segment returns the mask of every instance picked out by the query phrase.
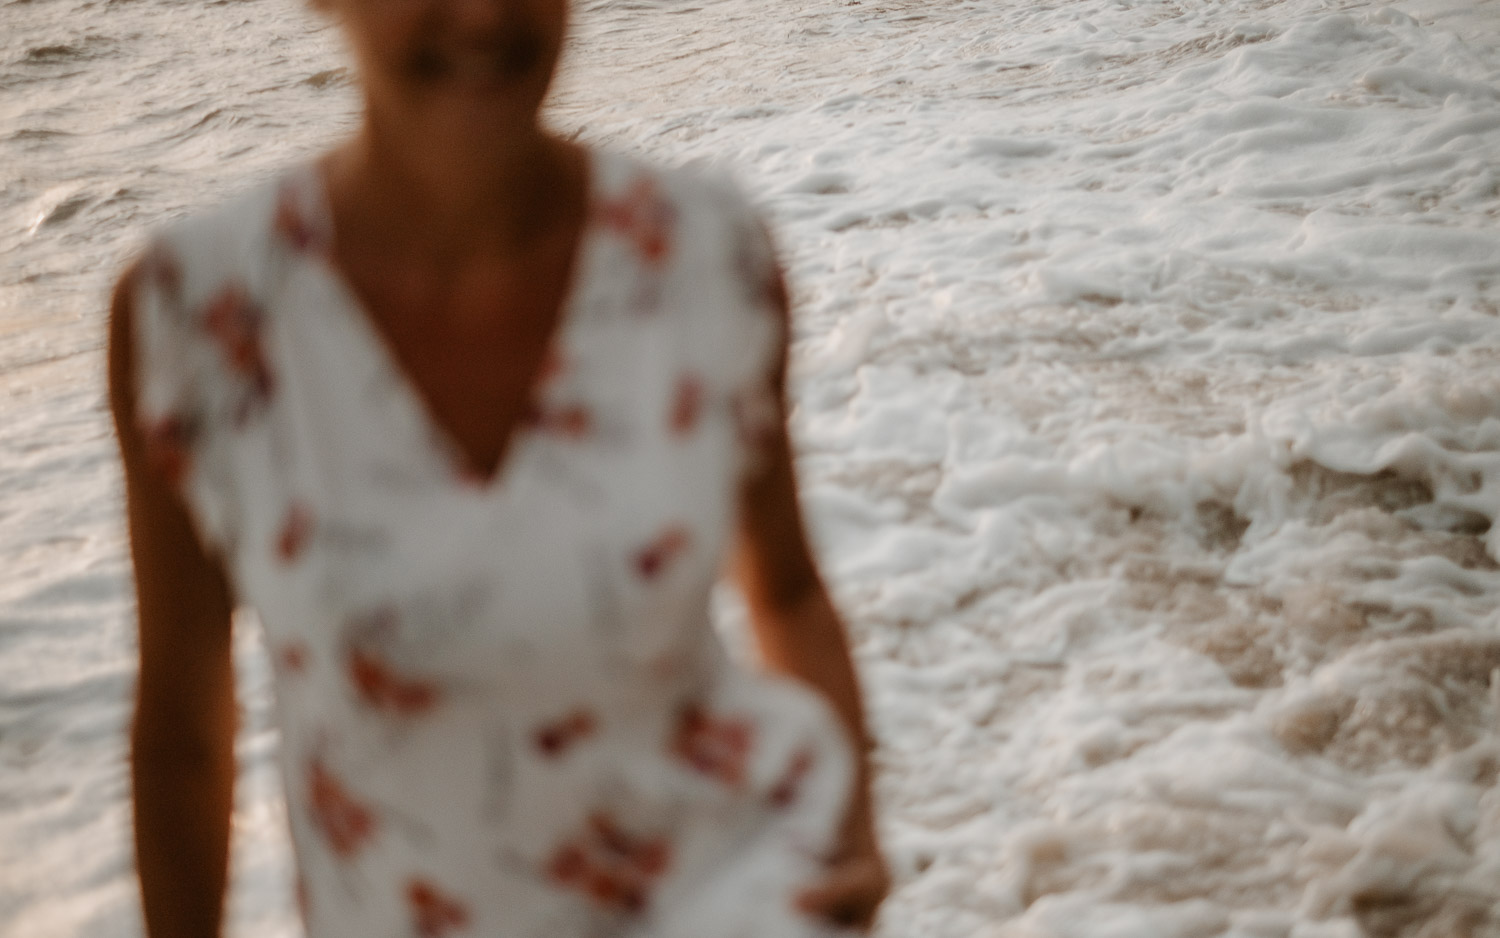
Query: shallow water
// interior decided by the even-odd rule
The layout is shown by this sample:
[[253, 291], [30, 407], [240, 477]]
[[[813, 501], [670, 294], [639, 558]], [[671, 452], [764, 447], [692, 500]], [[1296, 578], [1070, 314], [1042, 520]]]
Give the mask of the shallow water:
[[[830, 577], [856, 636], [879, 737], [887, 842], [901, 879], [880, 931], [887, 936], [1500, 936], [1500, 534], [1500, 162], [1500, 6], [1259, 0], [1055, 3], [712, 0], [584, 3], [551, 120], [587, 140], [667, 159], [735, 166], [777, 226], [799, 304], [794, 389], [806, 502]], [[134, 934], [121, 737], [131, 674], [128, 592], [97, 355], [103, 290], [145, 226], [218, 199], [348, 131], [354, 101], [335, 36], [288, 0], [91, 2], [35, 0], [0, 5], [0, 373], [0, 836], [0, 903], [0, 936]], [[246, 710], [233, 915], [236, 934], [293, 934], [262, 665], [249, 627], [239, 652]]]

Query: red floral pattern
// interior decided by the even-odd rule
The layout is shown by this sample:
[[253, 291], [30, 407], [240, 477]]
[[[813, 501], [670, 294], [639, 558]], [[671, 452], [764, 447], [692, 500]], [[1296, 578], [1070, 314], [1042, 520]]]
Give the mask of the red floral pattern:
[[193, 445], [198, 435], [196, 422], [177, 414], [169, 414], [159, 419], [146, 424], [142, 429], [147, 459], [171, 486], [180, 487], [185, 483], [192, 470], [193, 462]]
[[430, 711], [438, 702], [439, 694], [435, 684], [400, 676], [374, 650], [358, 647], [349, 647], [347, 654], [347, 668], [349, 677], [361, 700], [368, 706], [394, 715], [407, 717], [418, 716]]
[[660, 196], [654, 183], [649, 176], [641, 175], [621, 197], [600, 199], [597, 210], [598, 219], [608, 229], [616, 232], [630, 241], [643, 261], [650, 267], [660, 267], [670, 255], [676, 219], [676, 211], [672, 204]]
[[747, 766], [754, 738], [754, 725], [747, 719], [716, 717], [696, 704], [689, 704], [680, 711], [670, 746], [671, 753], [696, 770], [733, 788], [740, 788], [745, 783]]
[[537, 750], [546, 757], [558, 757], [577, 743], [593, 735], [597, 727], [597, 721], [591, 711], [581, 708], [569, 713], [566, 717], [538, 728], [533, 734], [533, 742]]
[[310, 653], [306, 644], [298, 640], [293, 640], [280, 645], [277, 649], [274, 658], [277, 667], [286, 674], [293, 675], [304, 674], [307, 668]]
[[253, 406], [269, 399], [273, 386], [273, 378], [261, 340], [263, 313], [240, 284], [232, 283], [219, 291], [206, 305], [203, 315], [204, 326], [218, 347], [223, 358], [233, 373], [246, 382], [248, 392], [237, 415], [237, 420], [243, 420]]
[[670, 563], [686, 551], [691, 542], [691, 536], [687, 528], [678, 523], [665, 527], [656, 538], [636, 553], [634, 563], [637, 572], [643, 579], [652, 580], [660, 576]]
[[577, 404], [552, 407], [534, 406], [525, 420], [534, 430], [569, 438], [577, 439], [588, 435], [593, 428], [593, 418], [588, 408]]
[[320, 761], [314, 760], [308, 769], [309, 803], [314, 823], [335, 855], [347, 859], [352, 857], [370, 841], [376, 830], [376, 815], [371, 809], [354, 798], [338, 779]]
[[786, 808], [795, 803], [800, 793], [803, 782], [810, 773], [816, 762], [815, 753], [810, 749], [805, 748], [797, 750], [782, 777], [774, 784], [768, 795], [769, 800], [774, 807]]
[[643, 911], [648, 904], [653, 883], [668, 869], [671, 854], [670, 843], [664, 836], [642, 837], [627, 832], [608, 814], [600, 812], [592, 816], [583, 832], [557, 849], [548, 865], [548, 874], [555, 884], [581, 892], [598, 905], [617, 911], [636, 913]]
[[[468, 649], [488, 647], [464, 635], [479, 608], [506, 608], [477, 576], [476, 603], [426, 604], [392, 590], [436, 588], [407, 576], [374, 583], [331, 566], [329, 579], [350, 586], [304, 597], [296, 571], [316, 552], [320, 567], [340, 563], [391, 563], [415, 546], [395, 519], [419, 517], [396, 499], [444, 498], [420, 472], [388, 471], [398, 460], [374, 464], [365, 443], [342, 434], [369, 430], [369, 415], [332, 413], [312, 438], [289, 405], [268, 406], [279, 391], [277, 351], [296, 342], [329, 338], [304, 331], [324, 328], [328, 317], [306, 316], [303, 301], [322, 292], [301, 290], [323, 266], [331, 229], [304, 185], [269, 190], [254, 215], [284, 268], [308, 274], [261, 291], [263, 269], [244, 269], [225, 277], [223, 254], [206, 254], [222, 238], [186, 236], [153, 251], [144, 261], [138, 286], [157, 294], [144, 309], [144, 358], [140, 381], [149, 405], [141, 424], [150, 457], [174, 483], [197, 482], [184, 492], [191, 509], [215, 524], [227, 561], [239, 561], [249, 549], [271, 562], [270, 589], [287, 586], [278, 611], [295, 602], [370, 603], [376, 613], [352, 621], [331, 648], [299, 631], [293, 613], [269, 623], [272, 662], [284, 706], [283, 744], [293, 783], [295, 843], [314, 849], [303, 869], [314, 878], [298, 885], [298, 903], [306, 917], [312, 899], [320, 921], [360, 922], [367, 899], [381, 894], [400, 907], [394, 925], [422, 938], [453, 938], [503, 915], [488, 892], [463, 895], [449, 889], [468, 882], [443, 840], [458, 822], [480, 825], [526, 867], [509, 871], [540, 889], [537, 877], [608, 912], [670, 914], [660, 888], [672, 876], [673, 892], [699, 874], [680, 858], [737, 849], [738, 823], [762, 819], [769, 807], [801, 806], [780, 820], [752, 847], [773, 862], [822, 842], [840, 805], [809, 803], [834, 788], [808, 781], [843, 768], [823, 747], [831, 734], [780, 763], [762, 766], [788, 727], [760, 720], [760, 707], [747, 704], [746, 714], [717, 712], [708, 703], [677, 709], [679, 689], [689, 683], [713, 700], [721, 672], [705, 668], [697, 636], [627, 653], [650, 652], [644, 666], [605, 671], [598, 661], [580, 662], [577, 673], [605, 682], [629, 679], [631, 695], [661, 689], [650, 718], [667, 722], [666, 736], [651, 753], [637, 753], [657, 772], [700, 775], [699, 794], [716, 788], [727, 801], [710, 800], [734, 822], [725, 832], [698, 814], [694, 799], [658, 801], [644, 796], [642, 812], [599, 810], [578, 823], [575, 807], [549, 813], [556, 800], [531, 798], [537, 784], [549, 794], [619, 781], [585, 758], [594, 745], [611, 745], [623, 717], [583, 706], [601, 688], [550, 687], [549, 719], [523, 726], [517, 741], [509, 711], [491, 737], [433, 738], [455, 726], [428, 718], [436, 708], [488, 694], [489, 669], [512, 666]], [[780, 428], [774, 362], [762, 362], [752, 382], [718, 391], [717, 380], [739, 371], [747, 350], [755, 349], [780, 285], [766, 245], [745, 225], [723, 216], [728, 207], [704, 191], [701, 205], [685, 185], [681, 202], [647, 172], [601, 174], [591, 217], [592, 237], [608, 238], [612, 247], [598, 258], [611, 269], [590, 274], [620, 285], [616, 293], [578, 318], [578, 351], [591, 354], [611, 332], [586, 333], [602, 320], [621, 326], [620, 312], [651, 312], [669, 329], [682, 317], [693, 316], [692, 336], [705, 341], [683, 356], [674, 337], [639, 358], [635, 341], [617, 344], [623, 376], [656, 367], [664, 386], [599, 387], [606, 375], [589, 372], [593, 359], [566, 360], [553, 348], [539, 364], [526, 426], [562, 439], [600, 438], [614, 448], [662, 446], [730, 420], [746, 444], [765, 444]], [[659, 604], [629, 602], [633, 590], [618, 591], [617, 576], [630, 577], [636, 591], [675, 601], [688, 560], [714, 561], [721, 546], [717, 526], [697, 528], [696, 521], [728, 507], [699, 493], [726, 490], [707, 484], [685, 491], [670, 515], [656, 515], [623, 550], [604, 548], [619, 532], [588, 545], [590, 583], [522, 581], [525, 589], [588, 589], [589, 613], [612, 627], [611, 640], [628, 641], [651, 626], [632, 617], [656, 614]], [[475, 818], [455, 818], [460, 805], [387, 783], [388, 761], [410, 752], [439, 752], [469, 747], [451, 770], [485, 773], [460, 782], [484, 793]], [[251, 466], [275, 464], [345, 446], [350, 471], [333, 479], [303, 475], [269, 478], [226, 492], [212, 489]], [[391, 499], [392, 514], [336, 524], [323, 510], [340, 493], [325, 486], [364, 486], [380, 471], [381, 499]], [[714, 270], [692, 268], [677, 249], [688, 213], [711, 208], [720, 214], [714, 219], [694, 217], [693, 232], [720, 242], [695, 257], [720, 258]], [[727, 454], [697, 445], [720, 442], [718, 432], [669, 449], [685, 474], [716, 471]], [[417, 634], [457, 639], [438, 656], [407, 655]], [[659, 486], [661, 479], [627, 480], [599, 488], [601, 499], [631, 499], [635, 484]], [[526, 550], [524, 525], [477, 550]], [[232, 527], [241, 517], [261, 517], [274, 526], [268, 534], [246, 537]], [[584, 448], [559, 447], [553, 466], [565, 472], [589, 455]], [[352, 719], [349, 707], [327, 705], [330, 693], [383, 719]], [[601, 512], [601, 520], [642, 517], [652, 504], [649, 499], [625, 512]], [[628, 409], [653, 424], [637, 436], [635, 420], [613, 420]], [[328, 360], [328, 368], [366, 369], [372, 362]], [[266, 432], [242, 432], [251, 413], [266, 422]], [[286, 389], [315, 394], [324, 383], [289, 383]], [[508, 828], [520, 811], [548, 811]], [[331, 401], [297, 399], [297, 406], [321, 407]], [[418, 842], [424, 858], [421, 868], [410, 865]], [[713, 279], [713, 290], [696, 292], [693, 283]], [[263, 310], [256, 297], [275, 297], [276, 306]], [[183, 303], [184, 283], [192, 287], [193, 303]], [[226, 497], [243, 497], [247, 503], [214, 504]], [[311, 609], [308, 621], [337, 610]], [[331, 877], [325, 853], [339, 860]], [[438, 483], [456, 490], [451, 475]], [[425, 542], [438, 545], [448, 530]], [[722, 309], [699, 302], [710, 296]], [[534, 648], [548, 654], [545, 638]]]
[[469, 924], [470, 914], [467, 906], [452, 896], [445, 893], [427, 879], [413, 878], [407, 882], [405, 893], [415, 934], [422, 938], [441, 938], [457, 930], [463, 929]]
[[304, 502], [294, 501], [287, 509], [277, 535], [276, 544], [276, 557], [283, 564], [293, 563], [301, 556], [311, 537], [313, 530], [313, 524], [311, 511]]
[[324, 248], [323, 239], [319, 230], [310, 220], [302, 208], [299, 192], [293, 185], [288, 184], [281, 187], [278, 197], [273, 224], [275, 231], [295, 250], [302, 253], [321, 253]]
[[702, 415], [704, 405], [705, 391], [703, 382], [697, 375], [689, 373], [684, 375], [679, 379], [674, 396], [669, 421], [669, 426], [673, 434], [680, 436], [688, 434], [696, 428]]

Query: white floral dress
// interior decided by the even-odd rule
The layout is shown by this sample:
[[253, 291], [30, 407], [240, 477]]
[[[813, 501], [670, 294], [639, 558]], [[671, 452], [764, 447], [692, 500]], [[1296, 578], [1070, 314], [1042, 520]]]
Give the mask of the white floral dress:
[[759, 224], [733, 188], [685, 172], [654, 169], [619, 155], [591, 156], [589, 212], [568, 300], [528, 419], [492, 482], [471, 477], [327, 257], [332, 229], [318, 169], [304, 165], [228, 206], [172, 226], [152, 241], [135, 296], [139, 415], [155, 460], [178, 483], [202, 541], [223, 558], [239, 601], [257, 609], [274, 656], [281, 759], [307, 933], [314, 938], [630, 936], [634, 938], [798, 938], [827, 932], [793, 907], [792, 896], [819, 873], [847, 800], [851, 763], [845, 739], [822, 699], [798, 685], [730, 664], [709, 622], [708, 601], [734, 521], [735, 488], [767, 419], [776, 324], [769, 291], [773, 259]]

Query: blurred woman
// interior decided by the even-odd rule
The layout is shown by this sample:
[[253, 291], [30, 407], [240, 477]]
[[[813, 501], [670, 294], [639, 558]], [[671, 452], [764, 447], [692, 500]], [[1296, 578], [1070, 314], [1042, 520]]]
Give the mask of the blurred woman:
[[[740, 196], [723, 182], [582, 148], [548, 133], [537, 118], [566, 32], [566, 0], [323, 0], [358, 60], [365, 120], [350, 141], [237, 200], [161, 231], [115, 291], [110, 344], [111, 395], [122, 451], [139, 603], [141, 664], [132, 745], [137, 853], [147, 924], [154, 938], [218, 933], [225, 883], [235, 732], [229, 615], [241, 603], [258, 611], [274, 660], [282, 764], [304, 922], [311, 937], [413, 935], [794, 938], [868, 927], [889, 883], [873, 831], [862, 708], [843, 632], [812, 561], [798, 510], [782, 393], [787, 338], [785, 293], [766, 234]], [[709, 591], [726, 565], [745, 596], [764, 667], [752, 672], [728, 661], [708, 621]]]

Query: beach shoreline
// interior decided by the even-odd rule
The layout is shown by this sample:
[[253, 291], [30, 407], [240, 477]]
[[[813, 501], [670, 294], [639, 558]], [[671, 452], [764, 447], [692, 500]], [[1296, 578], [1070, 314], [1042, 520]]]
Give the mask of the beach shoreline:
[[[890, 938], [1125, 938], [1414, 936], [1421, 928], [1500, 929], [1500, 699], [1500, 326], [1500, 120], [1500, 0], [1412, 0], [1329, 9], [1323, 0], [1021, 3], [816, 0], [792, 8], [767, 0], [585, 2], [550, 119], [589, 144], [735, 174], [773, 224], [794, 291], [793, 424], [810, 527], [852, 631], [871, 700], [886, 838], [899, 881], [878, 934]], [[293, 0], [207, 5], [12, 3], [0, 49], [0, 159], [16, 168], [0, 192], [0, 400], [0, 844], [0, 938], [137, 935], [124, 759], [135, 642], [114, 447], [103, 397], [103, 319], [108, 279], [148, 228], [232, 193], [315, 151], [353, 126], [353, 89], [335, 36]], [[229, 935], [293, 938], [296, 926], [266, 663], [252, 615], [235, 639], [243, 707]], [[726, 596], [720, 623], [732, 641], [741, 616]]]

